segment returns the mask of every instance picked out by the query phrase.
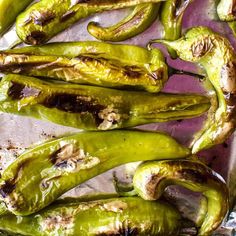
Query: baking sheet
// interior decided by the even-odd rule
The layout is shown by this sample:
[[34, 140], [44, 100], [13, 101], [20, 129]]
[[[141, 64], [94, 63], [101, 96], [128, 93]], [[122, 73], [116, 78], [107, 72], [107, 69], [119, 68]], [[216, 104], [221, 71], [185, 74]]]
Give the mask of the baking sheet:
[[[1, 164], [0, 171], [2, 171], [21, 153], [27, 148], [43, 141], [70, 133], [80, 132], [80, 130], [61, 126], [46, 122], [24, 117], [0, 113], [0, 152]], [[223, 176], [228, 183], [230, 190], [231, 203], [234, 204], [236, 193], [236, 159], [236, 140], [234, 135], [228, 141], [209, 150], [202, 152], [199, 154], [206, 163]], [[183, 26], [184, 30], [193, 26], [202, 25], [210, 27], [223, 35], [228, 37], [234, 47], [236, 48], [236, 41], [233, 36], [231, 31], [226, 23], [219, 22], [216, 12], [216, 0], [195, 0], [187, 10], [184, 16], [184, 22]], [[104, 26], [108, 26], [107, 22], [113, 24], [121, 19], [129, 13], [129, 9], [115, 11], [99, 14], [81, 21], [69, 29], [55, 37], [50, 41], [73, 41], [96, 40], [87, 33], [87, 25], [91, 20], [99, 22]], [[138, 163], [132, 163], [112, 170], [95, 178], [68, 192], [65, 196], [76, 196], [94, 192], [113, 192], [114, 188], [112, 183], [113, 173], [115, 171], [118, 177], [128, 181], [136, 167]], [[161, 124], [151, 124], [140, 127], [141, 129], [160, 130], [167, 132], [177, 139], [177, 140], [186, 145], [190, 143], [193, 133], [200, 129], [203, 121], [206, 116], [203, 117], [180, 121], [174, 121]], [[173, 76], [165, 86], [164, 91], [179, 93], [192, 91], [190, 92], [206, 93], [203, 88], [201, 83], [197, 79], [186, 76]], [[148, 30], [136, 37], [123, 43], [145, 46], [150, 39], [159, 38], [162, 36], [162, 27], [158, 19]], [[231, 213], [229, 220], [224, 223], [223, 228], [218, 231], [215, 235], [233, 235], [236, 228], [236, 210]], [[4, 49], [10, 46], [17, 38], [14, 26], [0, 41], [0, 48]], [[192, 65], [169, 60], [167, 61], [172, 65], [187, 70], [192, 69]]]

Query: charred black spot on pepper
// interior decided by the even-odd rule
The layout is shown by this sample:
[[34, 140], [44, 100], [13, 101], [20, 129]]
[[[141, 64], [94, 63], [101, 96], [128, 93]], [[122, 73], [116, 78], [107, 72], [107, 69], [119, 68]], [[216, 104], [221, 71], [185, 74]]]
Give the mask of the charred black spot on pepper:
[[62, 15], [62, 16], [60, 20], [62, 22], [64, 22], [68, 20], [74, 16], [75, 16], [76, 12], [71, 10], [69, 11]]
[[37, 16], [33, 16], [33, 18], [34, 24], [42, 26], [44, 26], [48, 24], [53, 20], [54, 20], [56, 16], [53, 12], [47, 11], [43, 12], [42, 12]]
[[53, 165], [55, 165], [57, 161], [58, 158], [58, 154], [61, 153], [62, 149], [61, 147], [60, 149], [59, 149], [52, 154], [51, 153], [50, 159]]
[[12, 98], [10, 99], [17, 100], [18, 100], [22, 98], [22, 92], [25, 87], [25, 85], [13, 82], [12, 83], [12, 84], [8, 91], [8, 96]]
[[14, 179], [6, 181], [5, 182], [0, 188], [0, 195], [4, 198], [5, 198], [13, 192], [16, 187], [16, 185]]
[[45, 33], [41, 31], [34, 31], [30, 33], [31, 34], [27, 36], [26, 39], [26, 43], [28, 43], [34, 45], [38, 44], [42, 44], [46, 41], [47, 37]]
[[149, 75], [155, 80], [162, 80], [164, 77], [164, 69], [163, 68], [159, 68], [159, 69]]
[[137, 236], [139, 235], [139, 231], [138, 228], [134, 227], [125, 227], [121, 229], [120, 230], [119, 235], [130, 236]]
[[13, 82], [11, 82], [12, 84], [8, 91], [8, 95], [11, 99], [15, 100], [19, 100], [23, 98], [35, 96], [33, 97], [37, 97], [40, 93], [40, 90], [33, 87], [29, 87], [25, 85], [19, 83]]
[[199, 183], [203, 183], [207, 182], [207, 180], [208, 176], [206, 175], [201, 174], [200, 171], [195, 170], [191, 169], [186, 169], [184, 168], [180, 170], [179, 169], [178, 174], [180, 174], [181, 178], [183, 178], [190, 181], [192, 180], [194, 182]]
[[224, 96], [227, 106], [227, 115], [226, 119], [228, 119], [225, 121], [229, 121], [231, 120], [235, 122], [236, 124], [236, 94], [226, 93], [224, 91]]
[[[104, 233], [106, 232], [102, 233], [96, 234], [96, 236], [138, 236], [139, 234], [139, 229], [136, 227], [131, 227], [127, 226], [129, 227], [124, 227], [119, 229], [116, 233], [115, 229], [114, 232], [110, 232]], [[109, 231], [111, 231], [110, 229]]]
[[211, 37], [207, 36], [207, 37], [201, 39], [194, 43], [191, 47], [191, 49], [193, 57], [199, 58], [202, 57], [213, 50], [214, 46], [215, 47], [213, 39]]
[[124, 69], [124, 75], [126, 75], [132, 78], [137, 78], [141, 77], [141, 75], [140, 71], [137, 71], [139, 68], [135, 66], [125, 66]]
[[95, 58], [91, 56], [84, 55], [80, 55], [75, 58], [83, 62], [88, 62], [99, 61], [99, 62], [101, 61], [97, 58]]
[[95, 101], [85, 100], [87, 99], [81, 99], [80, 96], [72, 94], [65, 94], [61, 93], [63, 94], [55, 94], [48, 97], [47, 98], [42, 104], [46, 107], [51, 108], [56, 108], [63, 111], [70, 113], [84, 113], [88, 112], [92, 114], [93, 115], [95, 119], [97, 124], [99, 124], [103, 122], [103, 120], [99, 118], [99, 112], [106, 108], [105, 106], [98, 104], [95, 103]]

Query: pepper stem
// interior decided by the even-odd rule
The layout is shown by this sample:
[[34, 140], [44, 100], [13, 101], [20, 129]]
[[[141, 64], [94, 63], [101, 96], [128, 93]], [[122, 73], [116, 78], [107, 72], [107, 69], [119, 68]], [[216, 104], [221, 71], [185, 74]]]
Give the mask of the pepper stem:
[[187, 75], [198, 78], [201, 82], [202, 81], [205, 79], [205, 75], [197, 74], [189, 71], [179, 70], [175, 68], [169, 66], [169, 73], [168, 71], [169, 77], [175, 75]]

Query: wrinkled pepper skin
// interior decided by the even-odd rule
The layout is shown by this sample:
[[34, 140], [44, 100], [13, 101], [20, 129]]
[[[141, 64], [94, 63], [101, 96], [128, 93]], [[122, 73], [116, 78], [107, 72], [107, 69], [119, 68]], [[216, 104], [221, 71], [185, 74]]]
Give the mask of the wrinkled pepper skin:
[[63, 125], [88, 130], [105, 130], [129, 127], [156, 122], [162, 122], [198, 116], [207, 111], [210, 105], [207, 97], [195, 94], [173, 94], [161, 93], [156, 95], [148, 93], [116, 90], [98, 87], [70, 84], [47, 82], [31, 77], [16, 75], [6, 75], [0, 83], [0, 111], [13, 114], [32, 117], [49, 121]]
[[154, 3], [162, 1], [160, 0], [122, 0], [112, 1], [104, 0], [100, 1], [96, 0], [86, 1], [56, 0], [43, 0], [38, 2], [33, 5], [22, 14], [18, 16], [16, 24], [17, 33], [20, 39], [26, 43], [35, 45], [38, 44], [42, 44], [46, 42], [54, 36], [72, 25], [81, 19], [103, 11], [118, 9], [135, 6], [142, 3]]
[[[68, 48], [69, 46], [81, 48], [80, 52], [72, 57], [66, 53], [62, 53], [65, 55], [51, 55], [50, 49], [45, 50], [49, 52], [43, 55], [39, 52], [41, 48], [31, 49], [30, 47], [13, 50], [4, 51], [0, 52], [0, 72], [7, 73], [13, 73], [46, 78], [44, 77], [55, 79], [81, 84], [90, 84], [104, 87], [125, 88], [125, 89], [130, 88], [140, 90], [145, 90], [149, 92], [159, 92], [163, 87], [168, 78], [168, 68], [161, 52], [157, 50], [148, 51], [140, 47], [116, 45], [114, 47], [110, 44], [102, 44], [90, 42], [62, 44], [60, 43], [53, 44], [52, 47]], [[112, 48], [112, 51], [119, 49], [116, 53], [116, 58], [109, 54], [109, 48]], [[134, 61], [132, 60], [136, 55], [137, 57]], [[121, 52], [118, 59], [118, 52]], [[124, 58], [122, 54], [126, 54]], [[45, 48], [51, 48], [49, 46]], [[106, 47], [108, 50], [106, 53]]]
[[148, 28], [151, 26], [151, 25], [157, 18], [158, 13], [160, 4], [148, 3], [144, 3], [146, 4], [140, 4], [135, 7], [131, 14], [115, 25], [108, 27], [104, 27], [100, 26], [100, 24], [96, 22], [91, 22], [89, 23], [87, 28], [89, 33], [93, 36], [99, 40], [106, 41], [117, 42], [126, 40], [135, 36], [143, 32]]
[[133, 197], [129, 198], [119, 198], [105, 199], [87, 202], [64, 204], [54, 204], [36, 214], [30, 216], [24, 217], [9, 215], [0, 218], [0, 229], [10, 232], [19, 233], [24, 235], [41, 236], [49, 236], [53, 235], [68, 236], [92, 236], [117, 235], [166, 236], [179, 235], [181, 228], [181, 216], [172, 206], [162, 201], [153, 202], [149, 202], [137, 197]]
[[229, 207], [229, 197], [227, 187], [223, 179], [219, 175], [203, 164], [199, 162], [188, 160], [169, 160], [165, 161], [147, 162], [140, 165], [135, 173], [133, 181], [136, 192], [143, 198], [147, 200], [156, 200], [160, 198], [166, 188], [171, 185], [180, 185], [195, 192], [201, 192], [207, 199], [207, 203], [208, 205], [206, 213], [201, 226], [199, 229], [198, 235], [205, 236], [210, 235], [214, 230], [218, 228], [226, 215]]
[[16, 18], [33, 0], [22, 0], [15, 2], [17, 1], [11, 0], [0, 0], [0, 35], [1, 35], [6, 32], [7, 29], [15, 22]]
[[208, 78], [216, 90], [217, 96], [216, 106], [213, 105], [211, 112], [205, 126], [201, 132], [200, 137], [197, 137], [193, 144], [193, 153], [196, 153], [201, 150], [206, 149], [218, 144], [222, 143], [234, 132], [236, 123], [235, 119], [236, 111], [235, 103], [236, 99], [236, 56], [232, 47], [227, 39], [215, 33], [207, 27], [197, 27], [189, 30], [181, 39], [172, 42], [163, 40], [155, 40], [152, 42], [159, 42], [163, 43], [176, 52], [179, 57], [184, 60], [200, 64], [205, 70]]
[[220, 19], [220, 20], [228, 22], [228, 24], [232, 30], [235, 36], [236, 36], [236, 13], [235, 15], [236, 9], [236, 1], [234, 0], [221, 0], [218, 5], [217, 8], [217, 12]]
[[139, 161], [187, 157], [191, 153], [189, 149], [182, 146], [169, 136], [165, 134], [156, 132], [130, 131], [120, 130], [118, 131], [94, 132], [82, 133], [48, 142], [26, 152], [19, 157], [3, 172], [1, 180], [0, 193], [2, 200], [6, 203], [8, 210], [17, 215], [28, 215], [38, 211], [51, 203], [68, 190], [106, 171], [115, 167], [126, 163]]
[[187, 8], [191, 3], [194, 0], [167, 0], [166, 2], [162, 3], [160, 19], [164, 28], [164, 39], [172, 41], [175, 40], [179, 39], [181, 37], [182, 27], [182, 21], [184, 13]]

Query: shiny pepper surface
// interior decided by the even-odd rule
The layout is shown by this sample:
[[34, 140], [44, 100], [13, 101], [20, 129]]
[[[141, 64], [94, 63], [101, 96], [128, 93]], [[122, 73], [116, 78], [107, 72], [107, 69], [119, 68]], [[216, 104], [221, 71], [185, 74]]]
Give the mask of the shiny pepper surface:
[[38, 44], [42, 44], [46, 42], [54, 36], [72, 25], [81, 19], [103, 11], [118, 9], [135, 6], [142, 3], [156, 3], [162, 0], [116, 0], [118, 1], [102, 0], [81, 1], [61, 0], [43, 0], [34, 4], [17, 18], [16, 27], [18, 36], [26, 43], [35, 45]]
[[105, 87], [111, 87], [123, 89], [132, 88], [132, 89], [145, 90], [149, 92], [159, 92], [163, 87], [168, 78], [168, 69], [161, 51], [156, 49], [149, 51], [140, 47], [128, 45], [114, 45], [105, 43], [93, 42], [75, 42], [73, 43], [55, 43], [39, 47], [28, 47], [4, 51], [0, 51], [0, 72], [7, 73], [13, 73], [62, 80], [73, 83], [95, 85]]
[[[207, 208], [200, 225], [198, 235], [204, 236], [211, 235], [212, 232], [219, 227], [228, 212], [229, 206], [229, 195], [226, 183], [221, 177], [208, 167], [198, 161], [186, 160], [169, 160], [165, 161], [161, 161], [147, 162], [139, 166], [135, 173], [133, 182], [135, 190], [140, 196], [146, 200], [156, 200], [160, 198], [167, 187], [173, 185], [179, 185], [193, 191], [202, 193], [207, 200]], [[199, 211], [200, 212], [205, 211], [205, 206], [201, 205]]]
[[64, 193], [82, 183], [108, 170], [120, 165], [131, 162], [150, 160], [154, 160], [187, 157], [190, 153], [189, 149], [182, 146], [171, 137], [162, 133], [150, 132], [117, 130], [119, 131], [96, 132], [78, 133], [78, 134], [51, 141], [27, 151], [19, 157], [3, 172], [1, 180], [0, 189], [1, 198], [5, 203], [9, 211], [17, 215], [28, 215], [38, 211], [51, 203]]
[[208, 110], [210, 104], [208, 98], [200, 95], [192, 94], [172, 94], [162, 93], [154, 95], [149, 93], [117, 90], [98, 87], [50, 82], [42, 81], [36, 78], [17, 75], [8, 75], [1, 80], [0, 85], [0, 111], [19, 115], [28, 116], [50, 121], [58, 124], [88, 130], [105, 130], [132, 127], [143, 124], [188, 118], [198, 116]]
[[234, 132], [236, 124], [236, 109], [235, 105], [236, 97], [236, 55], [229, 41], [225, 38], [214, 32], [210, 29], [205, 27], [196, 27], [191, 29], [180, 39], [175, 41], [155, 40], [152, 42], [161, 42], [168, 46], [169, 50], [175, 50], [180, 59], [200, 64], [204, 68], [208, 78], [212, 84], [216, 92], [217, 97], [216, 97], [214, 102], [206, 124], [194, 141], [193, 146], [193, 154], [203, 149], [206, 149], [218, 144], [222, 143]]
[[145, 201], [137, 197], [132, 197], [130, 198], [120, 198], [104, 199], [93, 201], [88, 201], [80, 202], [76, 201], [69, 203], [56, 203], [35, 214], [25, 217], [20, 217], [9, 214], [0, 218], [0, 229], [13, 233], [19, 233], [23, 235], [38, 236], [53, 236], [57, 235], [64, 236], [86, 236], [119, 235], [162, 236], [176, 236], [180, 234], [182, 223], [182, 218], [175, 208], [168, 204], [162, 201], [152, 202]]

